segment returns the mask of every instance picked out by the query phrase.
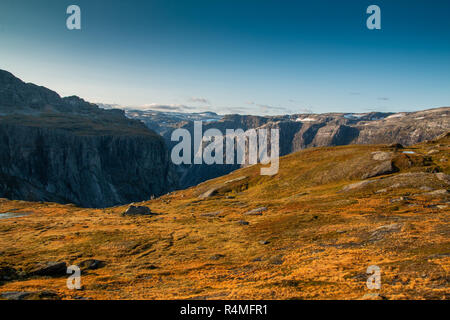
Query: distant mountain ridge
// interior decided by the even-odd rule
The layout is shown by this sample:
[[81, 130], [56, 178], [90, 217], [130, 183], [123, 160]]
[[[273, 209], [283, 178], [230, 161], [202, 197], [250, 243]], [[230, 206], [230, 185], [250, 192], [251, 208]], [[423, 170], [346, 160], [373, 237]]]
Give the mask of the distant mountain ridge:
[[184, 113], [178, 112], [165, 112], [153, 110], [144, 110], [126, 109], [125, 112], [126, 116], [132, 119], [140, 120], [149, 128], [161, 135], [165, 136], [170, 133], [175, 129], [181, 127], [182, 125], [190, 123], [194, 121], [213, 122], [221, 120], [224, 117], [213, 112]]
[[24, 82], [5, 71], [0, 71], [0, 197], [34, 201], [49, 201], [63, 203], [73, 203], [86, 207], [105, 207], [148, 199], [168, 192], [177, 186], [176, 177], [173, 171], [166, 146], [162, 138], [139, 121], [126, 118], [123, 110], [104, 110], [75, 96], [62, 98], [56, 93], [46, 88]]
[[106, 105], [98, 106], [75, 96], [62, 98], [55, 92], [43, 87], [21, 81], [9, 72], [0, 70], [0, 183], [0, 197], [37, 201], [41, 200], [76, 204], [88, 207], [103, 207], [143, 200], [166, 193], [178, 188], [186, 188], [226, 174], [239, 168], [239, 165], [172, 165], [168, 153], [176, 143], [171, 141], [171, 133], [178, 128], [185, 128], [193, 134], [193, 121], [203, 121], [203, 132], [213, 127], [223, 132], [227, 129], [237, 129], [280, 128], [280, 156], [286, 155], [306, 148], [355, 144], [368, 144], [399, 143], [406, 146], [435, 138], [450, 128], [450, 108], [446, 107], [414, 112], [388, 113], [379, 112], [361, 113], [296, 114], [292, 115], [264, 116], [230, 114], [222, 116], [212, 112], [188, 113], [128, 109], [124, 110], [111, 109]]
[[[304, 149], [314, 147], [346, 145], [351, 144], [382, 144], [399, 143], [406, 146], [413, 145], [423, 141], [432, 139], [449, 130], [450, 126], [450, 107], [441, 107], [422, 111], [393, 113], [383, 112], [353, 113], [296, 114], [291, 115], [269, 116], [240, 115], [236, 114], [225, 115], [217, 120], [203, 122], [203, 131], [216, 127], [224, 133], [226, 129], [236, 129], [240, 128], [244, 130], [262, 128], [280, 128], [280, 155], [286, 155]], [[193, 134], [193, 121], [187, 118], [180, 121], [178, 115], [171, 117], [170, 111], [164, 114], [165, 118], [163, 122], [158, 114], [154, 115], [151, 111], [145, 113], [127, 109], [127, 117], [141, 120], [148, 126], [163, 136], [170, 150], [177, 142], [171, 142], [171, 134], [175, 128], [185, 128]], [[180, 187], [185, 188], [221, 176], [239, 168], [239, 165], [203, 165], [183, 165], [177, 166], [177, 171], [180, 178]]]

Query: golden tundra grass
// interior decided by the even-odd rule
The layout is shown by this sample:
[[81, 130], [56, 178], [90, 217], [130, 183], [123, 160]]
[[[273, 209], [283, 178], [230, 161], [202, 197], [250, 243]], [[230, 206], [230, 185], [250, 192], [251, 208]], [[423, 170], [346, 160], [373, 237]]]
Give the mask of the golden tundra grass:
[[[25, 274], [39, 262], [63, 261], [70, 265], [91, 258], [106, 261], [106, 267], [82, 273], [82, 290], [69, 290], [66, 286], [66, 278], [30, 277], [3, 283], [0, 292], [52, 290], [65, 299], [80, 297], [101, 299], [358, 299], [369, 293], [377, 293], [388, 299], [449, 299], [450, 243], [449, 208], [448, 195], [428, 196], [421, 185], [430, 184], [436, 190], [448, 189], [448, 184], [434, 178], [434, 171], [449, 173], [449, 137], [408, 148], [416, 154], [405, 154], [384, 146], [352, 146], [310, 149], [281, 158], [279, 174], [271, 177], [259, 176], [259, 166], [247, 167], [220, 178], [140, 204], [149, 206], [158, 216], [121, 217], [127, 206], [102, 209], [86, 209], [68, 205], [1, 200], [0, 212], [28, 212], [28, 216], [0, 220], [0, 266], [10, 266]], [[376, 182], [348, 191], [342, 191], [343, 187], [361, 180], [361, 174], [372, 168], [371, 152], [380, 150], [395, 152], [394, 163], [400, 172], [370, 179]], [[366, 268], [374, 264], [381, 268], [381, 290], [368, 290], [366, 286]], [[396, 186], [396, 176], [408, 172], [428, 172], [429, 182], [405, 175]], [[218, 185], [217, 195], [201, 200], [199, 195]], [[269, 208], [259, 216], [248, 216], [243, 213], [259, 207]], [[393, 232], [376, 232], [378, 227], [395, 225], [400, 228]], [[219, 212], [211, 217], [201, 214]], [[233, 182], [224, 183], [240, 177], [246, 177]], [[240, 224], [241, 219], [247, 221], [249, 225]], [[387, 192], [377, 191], [387, 187]]]

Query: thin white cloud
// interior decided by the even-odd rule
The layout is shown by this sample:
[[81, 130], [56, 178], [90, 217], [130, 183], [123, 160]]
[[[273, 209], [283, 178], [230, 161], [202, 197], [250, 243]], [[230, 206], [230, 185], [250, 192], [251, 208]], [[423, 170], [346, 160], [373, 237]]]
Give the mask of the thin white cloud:
[[191, 97], [189, 100], [189, 102], [198, 103], [203, 104], [210, 105], [210, 101], [206, 98], [200, 97]]
[[135, 107], [133, 107], [137, 109], [148, 110], [164, 111], [169, 112], [191, 112], [197, 108], [192, 106], [180, 104], [159, 104], [154, 103], [150, 104], [146, 104], [141, 106]]

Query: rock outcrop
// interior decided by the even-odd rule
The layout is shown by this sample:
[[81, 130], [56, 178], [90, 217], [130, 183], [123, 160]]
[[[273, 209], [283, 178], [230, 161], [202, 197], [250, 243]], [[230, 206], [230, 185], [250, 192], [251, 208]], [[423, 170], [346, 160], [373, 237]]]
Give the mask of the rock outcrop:
[[151, 215], [153, 214], [149, 208], [145, 206], [137, 206], [131, 205], [126, 211], [121, 214], [124, 216], [128, 216], [147, 215]]
[[67, 266], [65, 262], [45, 262], [47, 263], [42, 263], [38, 264], [34, 270], [29, 274], [32, 276], [63, 276], [67, 274]]

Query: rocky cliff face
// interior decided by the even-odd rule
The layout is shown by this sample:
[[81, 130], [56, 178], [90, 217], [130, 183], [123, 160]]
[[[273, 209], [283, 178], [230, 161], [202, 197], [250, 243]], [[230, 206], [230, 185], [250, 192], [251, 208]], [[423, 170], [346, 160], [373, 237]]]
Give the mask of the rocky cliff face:
[[172, 190], [176, 185], [176, 178], [171, 166], [167, 148], [162, 138], [147, 128], [139, 121], [127, 119], [121, 110], [103, 110], [77, 97], [62, 98], [54, 92], [45, 88], [23, 82], [7, 72], [0, 70], [0, 197], [36, 201], [50, 201], [62, 203], [73, 203], [86, 207], [105, 207], [149, 199], [153, 195], [157, 196]]
[[[203, 131], [212, 128], [220, 129], [223, 134], [226, 129], [236, 129], [240, 128], [244, 130], [269, 127], [270, 128], [280, 128], [280, 155], [284, 155], [304, 149], [313, 147], [347, 145], [352, 144], [382, 144], [399, 143], [406, 146], [432, 139], [449, 130], [450, 126], [450, 107], [445, 107], [415, 112], [403, 113], [387, 113], [375, 112], [356, 114], [333, 113], [323, 114], [302, 114], [262, 117], [264, 116], [225, 115], [221, 120], [203, 122]], [[240, 167], [237, 165], [183, 165], [177, 166], [181, 187], [188, 187], [199, 183], [228, 173]], [[157, 131], [163, 136], [170, 149], [175, 143], [170, 141], [171, 133], [176, 127], [181, 127], [193, 132], [193, 121], [178, 121], [174, 120], [161, 122]], [[128, 112], [128, 117], [141, 119], [146, 123], [152, 123], [154, 116], [150, 113], [138, 113]]]

